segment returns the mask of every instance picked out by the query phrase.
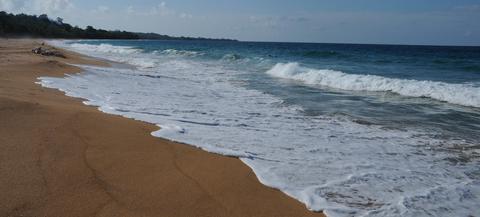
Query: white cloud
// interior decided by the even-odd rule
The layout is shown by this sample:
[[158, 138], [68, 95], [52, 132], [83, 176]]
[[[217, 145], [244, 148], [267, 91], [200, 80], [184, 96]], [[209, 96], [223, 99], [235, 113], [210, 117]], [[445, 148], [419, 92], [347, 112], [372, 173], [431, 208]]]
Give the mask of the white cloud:
[[126, 12], [128, 15], [141, 16], [162, 16], [162, 17], [178, 19], [178, 18], [183, 19], [189, 19], [193, 18], [193, 15], [189, 13], [177, 11], [169, 7], [166, 2], [163, 1], [150, 8], [145, 8], [141, 9], [135, 8], [135, 10], [133, 6], [129, 6], [126, 8]]
[[6, 11], [9, 12], [17, 12], [24, 6], [26, 1], [24, 0], [0, 0], [0, 10]]
[[99, 6], [95, 9], [92, 11], [95, 13], [107, 13], [111, 10], [110, 9], [108, 6], [104, 6], [103, 5]]
[[175, 15], [176, 13], [175, 11], [168, 8], [166, 4], [166, 2], [162, 2], [152, 8], [150, 11], [150, 15], [158, 15], [162, 16]]
[[127, 14], [134, 14], [135, 12], [134, 8], [132, 7], [134, 6], [128, 6], [126, 10]]
[[28, 13], [39, 14], [43, 13], [52, 14], [67, 11], [73, 8], [73, 3], [69, 0], [0, 0], [0, 10], [4, 10], [13, 13]]
[[249, 20], [254, 26], [256, 26], [264, 28], [278, 28], [280, 25], [280, 18], [275, 16], [251, 16], [250, 15]]
[[46, 14], [57, 13], [63, 11], [68, 10], [73, 8], [73, 4], [68, 0], [32, 0], [33, 10], [39, 13], [48, 13]]
[[189, 19], [193, 18], [193, 15], [185, 13], [181, 13], [180, 16], [180, 18], [185, 19]]
[[13, 10], [14, 6], [16, 5], [13, 4], [15, 3], [10, 0], [0, 0], [0, 10], [9, 11]]

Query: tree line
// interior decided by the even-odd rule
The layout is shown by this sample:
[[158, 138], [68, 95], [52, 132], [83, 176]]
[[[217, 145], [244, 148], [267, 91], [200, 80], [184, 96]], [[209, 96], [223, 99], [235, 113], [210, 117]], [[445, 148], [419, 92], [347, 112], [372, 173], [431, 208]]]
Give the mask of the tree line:
[[216, 40], [235, 41], [228, 39], [216, 39], [188, 37], [175, 37], [153, 33], [141, 33], [122, 31], [117, 30], [113, 31], [101, 29], [96, 29], [92, 26], [88, 26], [84, 29], [77, 26], [73, 26], [67, 23], [64, 23], [62, 18], [50, 19], [47, 14], [43, 14], [38, 16], [34, 15], [20, 14], [15, 15], [4, 11], [0, 11], [0, 37], [31, 37], [52, 38], [75, 39], [150, 39], [173, 40]]

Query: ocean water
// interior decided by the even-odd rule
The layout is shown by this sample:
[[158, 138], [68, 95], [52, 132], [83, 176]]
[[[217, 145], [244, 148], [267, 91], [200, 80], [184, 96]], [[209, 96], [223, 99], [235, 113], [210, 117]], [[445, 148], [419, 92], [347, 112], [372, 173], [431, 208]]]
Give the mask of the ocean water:
[[87, 105], [98, 106], [101, 111], [149, 122], [162, 127], [152, 135], [186, 143], [211, 152], [238, 157], [253, 170], [263, 184], [277, 188], [316, 211], [323, 210], [329, 217], [358, 216], [480, 216], [480, 47], [391, 46], [382, 45], [272, 43], [238, 42], [142, 41], [87, 40], [83, 41], [51, 41], [52, 44], [93, 56], [128, 64], [134, 67], [117, 67], [109, 68], [82, 66], [85, 72], [60, 78], [42, 77], [38, 81], [42, 86], [64, 90], [67, 95], [84, 98]]

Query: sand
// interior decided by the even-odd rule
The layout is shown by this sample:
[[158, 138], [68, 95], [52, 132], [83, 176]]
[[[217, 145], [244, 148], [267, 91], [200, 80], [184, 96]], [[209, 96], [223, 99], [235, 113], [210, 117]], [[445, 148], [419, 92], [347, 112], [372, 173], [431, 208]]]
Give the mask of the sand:
[[86, 106], [78, 99], [67, 97], [60, 91], [44, 88], [34, 82], [41, 76], [62, 76], [66, 73], [77, 73], [82, 70], [66, 63], [88, 64], [108, 66], [108, 63], [65, 51], [67, 58], [48, 57], [32, 54], [30, 50], [40, 44], [38, 40], [0, 39], [0, 216], [136, 216], [323, 216], [323, 214], [308, 211], [304, 205], [279, 191], [262, 185], [251, 170], [238, 159], [209, 153], [190, 146], [152, 137], [149, 133], [157, 129], [154, 125], [100, 112], [94, 107]]

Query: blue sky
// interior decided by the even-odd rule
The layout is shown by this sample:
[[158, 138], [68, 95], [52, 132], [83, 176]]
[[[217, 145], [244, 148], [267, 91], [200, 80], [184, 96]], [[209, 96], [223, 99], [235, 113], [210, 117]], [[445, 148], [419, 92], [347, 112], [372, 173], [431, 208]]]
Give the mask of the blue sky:
[[172, 1], [162, 0], [0, 0], [0, 9], [16, 13], [22, 12], [33, 14], [47, 13], [51, 16], [59, 16], [64, 18], [66, 22], [83, 27], [87, 25], [108, 29], [119, 29], [133, 31], [155, 32], [163, 34], [223, 38], [232, 38], [250, 41], [284, 41], [307, 42], [369, 43], [398, 44], [476, 45], [480, 45], [480, 0], [340, 0], [275, 0], [244, 0], [240, 1], [226, 0], [178, 0]]

